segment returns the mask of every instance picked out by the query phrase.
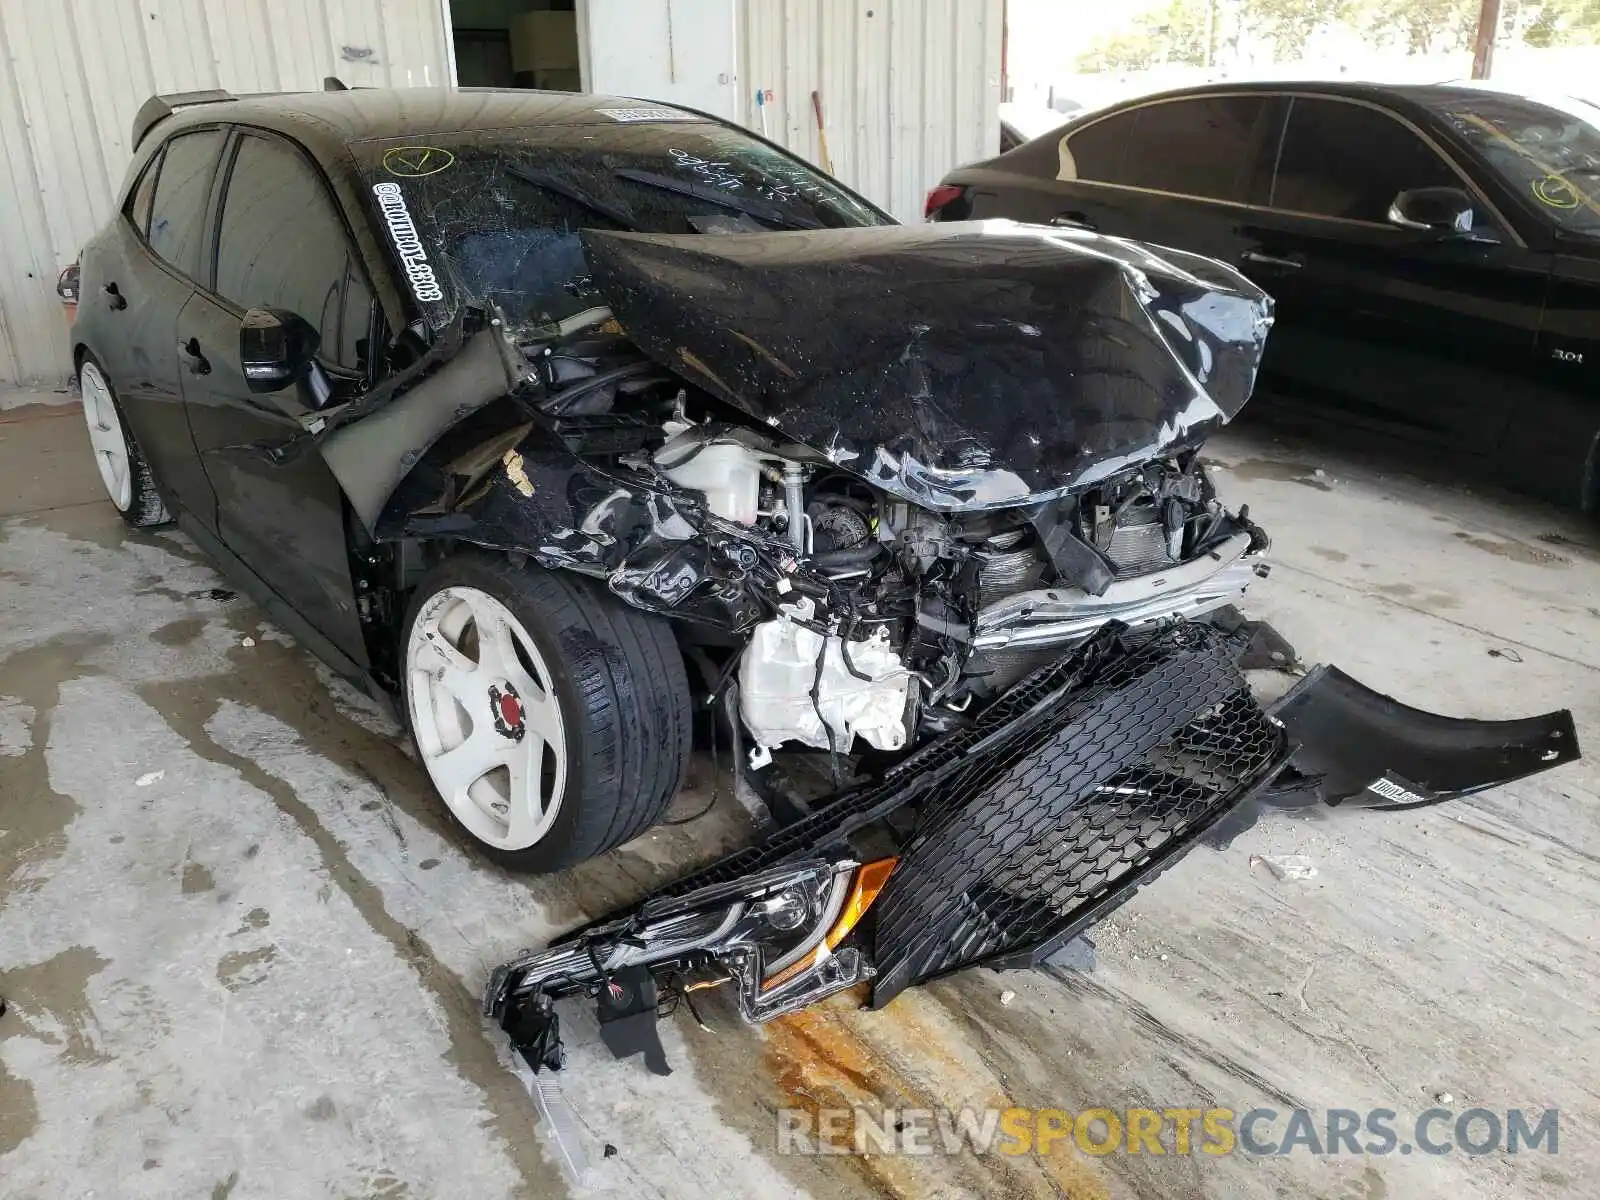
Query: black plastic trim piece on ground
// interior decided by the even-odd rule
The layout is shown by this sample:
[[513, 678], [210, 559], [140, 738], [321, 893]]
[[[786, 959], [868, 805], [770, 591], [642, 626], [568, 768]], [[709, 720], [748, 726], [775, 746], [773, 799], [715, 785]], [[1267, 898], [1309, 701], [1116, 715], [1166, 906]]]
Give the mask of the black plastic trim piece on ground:
[[1581, 758], [1572, 715], [1567, 709], [1509, 721], [1486, 721], [1447, 717], [1409, 706], [1365, 686], [1337, 668], [1323, 664], [1306, 675], [1271, 710], [1297, 747], [1292, 763], [1302, 775], [1315, 778], [1320, 797], [1329, 805], [1398, 810], [1428, 806], [1521, 779]]

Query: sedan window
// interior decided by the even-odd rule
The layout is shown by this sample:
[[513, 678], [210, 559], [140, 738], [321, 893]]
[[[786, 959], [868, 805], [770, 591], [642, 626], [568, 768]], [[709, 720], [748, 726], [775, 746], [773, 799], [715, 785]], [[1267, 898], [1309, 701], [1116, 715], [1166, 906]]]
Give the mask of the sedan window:
[[1462, 188], [1462, 181], [1446, 162], [1409, 128], [1382, 110], [1341, 100], [1295, 97], [1292, 102], [1269, 204], [1275, 208], [1314, 215], [1385, 224], [1391, 206], [1401, 191], [1431, 187]]
[[361, 365], [361, 340], [367, 336], [371, 302], [368, 290], [353, 266], [346, 232], [323, 185], [301, 155], [284, 143], [255, 136], [242, 137], [230, 176], [221, 219], [216, 282], [217, 293], [242, 308], [269, 307], [295, 312], [319, 330], [324, 361], [354, 369]]
[[1064, 138], [1060, 178], [1107, 182], [1187, 196], [1239, 202], [1252, 200], [1252, 181], [1256, 176], [1261, 130], [1270, 110], [1269, 97], [1256, 95], [1214, 96], [1148, 104], [1090, 125]]
[[198, 276], [201, 245], [206, 212], [216, 165], [223, 141], [223, 133], [218, 129], [177, 135], [167, 144], [150, 211], [148, 241], [154, 252], [177, 269], [190, 276]]
[[1052, 160], [1052, 172], [1062, 181], [1082, 180], [1091, 182], [1124, 183], [1123, 169], [1138, 110], [1110, 115], [1062, 136], [1059, 149], [1059, 173], [1053, 171], [1057, 164]]

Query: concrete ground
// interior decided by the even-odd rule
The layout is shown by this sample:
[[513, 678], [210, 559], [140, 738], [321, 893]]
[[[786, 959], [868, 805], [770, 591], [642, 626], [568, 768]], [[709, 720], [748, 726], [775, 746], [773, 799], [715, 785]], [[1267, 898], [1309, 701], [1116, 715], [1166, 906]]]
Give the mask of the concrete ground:
[[[535, 1108], [475, 1003], [491, 965], [745, 837], [746, 814], [725, 795], [707, 817], [655, 833], [565, 876], [525, 880], [500, 874], [454, 840], [391, 727], [278, 632], [173, 532], [131, 533], [104, 500], [76, 409], [50, 396], [11, 397], [0, 418], [0, 990], [0, 1195], [20, 1197], [562, 1196], [574, 1193], [536, 1130]], [[1597, 780], [1594, 759], [1478, 798], [1410, 815], [1271, 816], [1222, 853], [1199, 850], [1100, 929], [1093, 973], [964, 974], [907, 995], [882, 1014], [857, 1011], [844, 998], [756, 1031], [710, 1013], [714, 1034], [680, 1014], [662, 1023], [674, 1075], [659, 1079], [599, 1053], [587, 1017], [567, 1019], [572, 1064], [560, 1081], [593, 1168], [584, 1196], [950, 1196], [1402, 1198], [1592, 1195], [1599, 1169]], [[1570, 706], [1593, 753], [1600, 752], [1600, 548], [1593, 529], [1569, 514], [1353, 465], [1347, 457], [1245, 430], [1214, 441], [1226, 485], [1274, 533], [1275, 572], [1253, 592], [1252, 612], [1273, 620], [1309, 661], [1333, 660], [1375, 687], [1444, 712], [1496, 717]], [[1404, 1124], [1429, 1107], [1560, 1108], [1559, 1154], [1312, 1156], [807, 1157], [778, 1155], [773, 1109], [824, 1104], [1229, 1107], [1394, 1109]], [[1278, 880], [1263, 858], [1308, 855], [1315, 877]], [[674, 812], [693, 816], [712, 783], [704, 762]]]

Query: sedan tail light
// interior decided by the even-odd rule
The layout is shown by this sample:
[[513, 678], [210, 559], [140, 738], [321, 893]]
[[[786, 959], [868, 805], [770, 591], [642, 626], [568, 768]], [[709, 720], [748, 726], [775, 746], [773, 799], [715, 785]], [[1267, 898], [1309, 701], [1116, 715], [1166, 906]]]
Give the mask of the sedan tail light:
[[[925, 220], [935, 220], [945, 208], [964, 198], [964, 188], [956, 185], [941, 184], [928, 191], [925, 201], [924, 214]], [[950, 216], [957, 217], [957, 213], [951, 213]]]

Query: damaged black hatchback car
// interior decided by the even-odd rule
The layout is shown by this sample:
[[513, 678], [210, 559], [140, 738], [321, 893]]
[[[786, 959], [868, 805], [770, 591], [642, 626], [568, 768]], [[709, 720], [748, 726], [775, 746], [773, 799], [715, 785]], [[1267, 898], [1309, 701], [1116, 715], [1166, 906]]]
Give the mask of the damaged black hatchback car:
[[693, 694], [718, 697], [754, 769], [784, 745], [894, 756], [977, 717], [998, 694], [1114, 618], [1133, 628], [1204, 613], [1239, 597], [1261, 566], [1266, 535], [1220, 502], [1196, 454], [1203, 437], [1245, 403], [1270, 319], [1270, 301], [1234, 271], [1206, 259], [1088, 235], [1008, 225], [904, 227], [811, 166], [747, 132], [677, 108], [583, 96], [418, 89], [249, 97], [210, 93], [152, 99], [139, 113], [121, 211], [85, 250], [74, 346], [91, 440], [112, 501], [137, 526], [175, 518], [320, 656], [398, 706], [440, 796], [468, 834], [509, 867], [560, 869], [632, 838], [657, 820], [679, 785], [689, 751]]
[[[778, 821], [755, 843], [494, 971], [482, 1002], [534, 1070], [561, 1065], [558, 1001], [592, 996], [607, 1041], [665, 1070], [653, 1025], [660, 1001], [728, 985], [744, 1018], [761, 1022], [861, 982], [881, 1005], [912, 984], [970, 965], [1028, 966], [1059, 947], [1201, 841], [1226, 839], [1265, 801], [1401, 808], [1430, 804], [1560, 765], [1579, 754], [1568, 713], [1504, 722], [1456, 721], [1405, 707], [1323, 666], [1265, 711], [1241, 676], [1236, 601], [1265, 568], [1266, 534], [1219, 498], [1199, 456], [1204, 438], [1247, 402], [1272, 317], [1269, 297], [1220, 262], [1078, 231], [989, 222], [904, 227], [777, 146], [702, 115], [634, 100], [424, 89], [238, 99], [220, 94], [152, 99], [140, 112], [121, 212], [84, 252], [74, 344], [90, 438], [112, 501], [135, 526], [177, 518], [289, 631], [396, 708], [453, 820], [487, 853], [520, 870], [557, 870], [623, 843], [656, 822], [679, 787], [696, 725], [725, 742]], [[826, 763], [835, 785], [799, 792], [784, 767], [800, 750]]]

